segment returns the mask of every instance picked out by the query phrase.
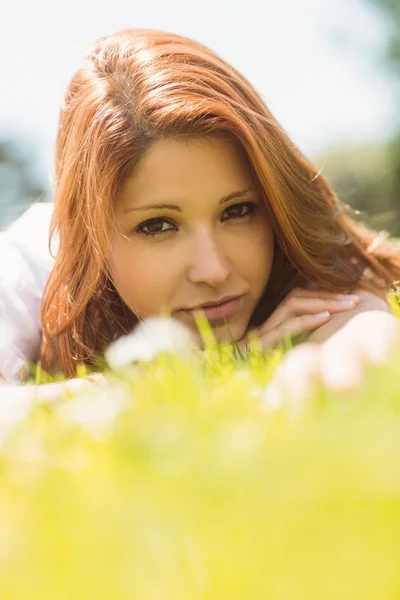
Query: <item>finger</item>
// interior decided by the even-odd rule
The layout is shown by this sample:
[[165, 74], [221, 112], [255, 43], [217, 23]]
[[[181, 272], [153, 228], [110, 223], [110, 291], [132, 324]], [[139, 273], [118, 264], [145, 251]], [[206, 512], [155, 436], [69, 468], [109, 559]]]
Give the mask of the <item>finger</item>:
[[261, 325], [259, 329], [262, 333], [266, 332], [270, 329], [277, 326], [290, 317], [308, 314], [318, 314], [327, 311], [332, 314], [344, 312], [354, 309], [358, 305], [359, 298], [352, 296], [336, 299], [306, 298], [295, 297], [293, 296], [281, 305], [266, 322]]
[[292, 316], [299, 316], [303, 314], [318, 314], [327, 311], [333, 314], [348, 311], [354, 309], [360, 301], [359, 296], [353, 295], [349, 295], [337, 298], [303, 297], [292, 296], [287, 298], [259, 328], [263, 332], [275, 327]]
[[310, 289], [298, 287], [293, 289], [288, 293], [287, 298], [293, 295], [299, 297], [324, 297], [328, 298], [341, 297], [345, 297], [350, 294], [356, 294], [349, 289], [340, 292], [336, 291], [331, 291], [321, 288]]
[[316, 328], [329, 321], [331, 314], [327, 311], [317, 314], [303, 315], [286, 320], [277, 326], [265, 332], [260, 331], [260, 338], [262, 347], [265, 349], [269, 347], [275, 347], [278, 343], [283, 342], [286, 337], [299, 335], [304, 332], [311, 331]]
[[331, 292], [324, 290], [305, 290], [300, 288], [296, 288], [296, 289], [289, 293], [285, 298], [280, 304], [279, 306], [283, 305], [286, 301], [297, 299], [323, 299], [328, 301], [331, 300], [344, 300], [351, 299], [358, 303], [362, 300], [358, 291], [345, 293], [335, 292]]
[[[288, 300], [285, 307], [288, 315], [298, 316], [302, 314], [317, 314], [324, 311], [328, 311], [332, 313], [341, 312], [354, 308], [358, 304], [360, 300], [359, 296], [351, 295], [350, 295], [339, 298], [307, 298], [293, 297]], [[285, 308], [283, 304], [282, 309]]]

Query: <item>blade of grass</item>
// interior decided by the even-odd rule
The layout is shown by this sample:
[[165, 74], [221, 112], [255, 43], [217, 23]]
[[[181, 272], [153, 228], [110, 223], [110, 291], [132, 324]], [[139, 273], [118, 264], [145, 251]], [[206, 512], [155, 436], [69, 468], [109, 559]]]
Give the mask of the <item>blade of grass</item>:
[[234, 339], [232, 334], [227, 320], [225, 316], [224, 319], [224, 323], [227, 329], [231, 344], [233, 345], [234, 351], [234, 356], [236, 360], [237, 358], [237, 353], [242, 361], [244, 358], [237, 343]]
[[210, 324], [204, 312], [201, 309], [193, 311], [194, 318], [199, 332], [204, 344], [205, 350], [215, 350], [217, 347], [217, 341], [215, 337]]

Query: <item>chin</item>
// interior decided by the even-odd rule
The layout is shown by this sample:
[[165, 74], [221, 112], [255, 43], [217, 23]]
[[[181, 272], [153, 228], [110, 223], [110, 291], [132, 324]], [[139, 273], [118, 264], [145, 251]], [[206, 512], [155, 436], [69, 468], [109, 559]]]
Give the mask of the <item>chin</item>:
[[[225, 325], [215, 326], [210, 323], [214, 335], [217, 341], [224, 343], [230, 343], [232, 340], [237, 341], [241, 339], [245, 334], [247, 328], [243, 325], [237, 324], [233, 324], [229, 325], [229, 332]], [[202, 349], [204, 349], [204, 344], [200, 334], [197, 329], [194, 333], [195, 340], [198, 346]]]

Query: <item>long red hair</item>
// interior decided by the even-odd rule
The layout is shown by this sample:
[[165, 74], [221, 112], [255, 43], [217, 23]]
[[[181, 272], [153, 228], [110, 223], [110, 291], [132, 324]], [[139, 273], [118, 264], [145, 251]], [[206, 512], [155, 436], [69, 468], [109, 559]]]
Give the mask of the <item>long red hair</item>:
[[375, 232], [353, 221], [342, 209], [342, 205], [327, 181], [293, 144], [249, 82], [231, 66], [201, 44], [180, 36], [151, 30], [127, 30], [99, 39], [89, 50], [82, 66], [74, 75], [68, 87], [61, 109], [56, 149], [55, 207], [51, 234], [59, 233], [59, 250], [44, 295], [41, 312], [43, 327], [41, 363], [49, 371], [61, 370], [69, 376], [75, 375], [77, 362], [92, 364], [111, 340], [132, 328], [136, 319], [120, 298], [109, 276], [106, 260], [114, 225], [114, 209], [120, 187], [147, 150], [158, 139], [169, 136], [225, 135], [237, 142], [243, 150], [263, 194], [275, 237], [275, 258], [269, 282], [252, 319], [253, 326], [265, 320], [293, 286], [309, 281], [331, 290], [343, 291], [357, 286], [384, 295], [394, 280], [400, 279], [400, 257], [396, 248]]

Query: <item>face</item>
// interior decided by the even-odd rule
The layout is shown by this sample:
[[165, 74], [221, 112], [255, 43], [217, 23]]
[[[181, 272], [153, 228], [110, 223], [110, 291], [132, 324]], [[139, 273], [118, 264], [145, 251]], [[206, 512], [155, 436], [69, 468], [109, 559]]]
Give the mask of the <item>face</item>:
[[[122, 298], [139, 319], [161, 314], [169, 314], [191, 328], [201, 346], [192, 308], [209, 303], [220, 303], [219, 307], [204, 309], [217, 338], [224, 342], [230, 339], [224, 316], [234, 339], [240, 339], [245, 333], [251, 316], [265, 288], [271, 272], [273, 256], [273, 236], [261, 195], [254, 184], [254, 179], [243, 155], [234, 143], [218, 137], [206, 137], [186, 140], [167, 139], [156, 142], [144, 156], [136, 169], [126, 181], [118, 197], [117, 210], [117, 231], [112, 241], [109, 262], [110, 273], [116, 288]], [[222, 300], [233, 297], [234, 299], [221, 304]]]

